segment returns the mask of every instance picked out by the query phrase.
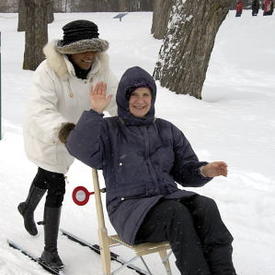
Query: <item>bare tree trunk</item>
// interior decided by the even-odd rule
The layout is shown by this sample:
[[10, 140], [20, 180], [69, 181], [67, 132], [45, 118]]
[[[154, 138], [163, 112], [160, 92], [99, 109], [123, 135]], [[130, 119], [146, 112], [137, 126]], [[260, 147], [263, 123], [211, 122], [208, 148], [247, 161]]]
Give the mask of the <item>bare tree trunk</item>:
[[144, 11], [152, 11], [153, 9], [153, 1], [151, 0], [142, 0], [141, 3], [141, 10]]
[[47, 23], [48, 19], [47, 6], [47, 1], [43, 0], [25, 0], [25, 3], [27, 11], [26, 29], [25, 36], [25, 47], [24, 58], [23, 69], [28, 70], [35, 70], [37, 67], [45, 58], [42, 50], [44, 46], [48, 40], [48, 34]]
[[48, 24], [53, 22], [54, 20], [54, 11], [53, 13], [54, 9], [54, 1], [52, 0], [48, 0], [47, 11], [48, 15], [46, 16], [48, 16], [48, 20], [47, 22]]
[[25, 0], [19, 0], [18, 7], [18, 23], [17, 30], [18, 32], [25, 31], [26, 25], [26, 15], [27, 17], [26, 13]]
[[18, 1], [20, 0], [1, 0], [0, 3], [0, 12], [3, 13], [1, 12], [8, 13], [14, 13], [18, 12]]
[[154, 77], [160, 81], [161, 85], [179, 94], [189, 94], [201, 100], [201, 93], [206, 74], [211, 53], [213, 48], [216, 35], [220, 26], [229, 10], [230, 5], [232, 0], [186, 0], [185, 2], [181, 0], [174, 0], [171, 13], [169, 18], [168, 29], [162, 46], [159, 55], [159, 60], [156, 65], [154, 72]]
[[173, 2], [174, 1], [168, 0], [154, 0], [153, 7], [153, 20], [152, 24], [151, 33], [152, 33], [154, 38], [159, 39], [163, 39], [167, 30], [167, 28], [169, 17], [171, 10]]
[[128, 7], [129, 11], [139, 11], [140, 9], [141, 4], [139, 0], [131, 0], [128, 5], [129, 5]]
[[67, 12], [67, 2], [69, 1], [65, 0], [59, 0], [57, 1], [53, 0], [53, 10], [56, 12]]

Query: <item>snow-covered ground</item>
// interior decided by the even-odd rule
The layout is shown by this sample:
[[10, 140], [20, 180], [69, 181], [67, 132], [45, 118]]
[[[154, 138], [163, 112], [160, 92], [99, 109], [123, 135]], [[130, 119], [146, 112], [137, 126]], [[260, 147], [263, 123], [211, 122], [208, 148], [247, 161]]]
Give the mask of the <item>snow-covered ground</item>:
[[[230, 12], [219, 30], [203, 90], [203, 100], [199, 101], [192, 97], [184, 95], [177, 95], [159, 86], [157, 101], [157, 115], [173, 122], [185, 133], [201, 160], [225, 160], [229, 167], [229, 176], [217, 178], [204, 187], [195, 190], [200, 193], [214, 198], [219, 206], [223, 219], [234, 236], [234, 262], [239, 275], [271, 275], [275, 274], [275, 142], [275, 16], [251, 16], [251, 11], [244, 11], [241, 18], [234, 18], [234, 12]], [[0, 147], [0, 275], [48, 274], [44, 270], [24, 256], [9, 247], [6, 241], [8, 237], [20, 243], [39, 257], [43, 247], [43, 229], [39, 227], [39, 237], [31, 237], [24, 230], [21, 217], [16, 210], [17, 204], [26, 197], [29, 185], [36, 172], [36, 167], [25, 158], [22, 137], [22, 124], [25, 103], [29, 92], [33, 72], [22, 70], [24, 46], [24, 33], [17, 33], [17, 14], [1, 14], [0, 15], [0, 30], [2, 34], [2, 137]], [[100, 36], [110, 42], [111, 65], [115, 74], [120, 77], [127, 67], [138, 65], [152, 72], [157, 58], [161, 41], [155, 40], [150, 34], [152, 13], [129, 13], [121, 22], [113, 19], [114, 13], [87, 13], [55, 14], [55, 22], [49, 25], [49, 39], [62, 37], [61, 27], [67, 22], [77, 19], [91, 19], [99, 25]], [[80, 207], [73, 204], [71, 197], [72, 190], [78, 185], [83, 185], [91, 189], [91, 169], [76, 161], [68, 174], [67, 192], [64, 200], [61, 227], [68, 230], [92, 243], [97, 242], [97, 237], [94, 198], [86, 206]], [[101, 275], [101, 267], [98, 255], [60, 236], [59, 241], [59, 252], [66, 266], [66, 275]], [[146, 257], [154, 275], [165, 274], [157, 254]], [[35, 213], [36, 220], [42, 220], [44, 200]], [[128, 250], [116, 247], [115, 251], [127, 258], [129, 254]], [[128, 269], [120, 274], [136, 274]], [[179, 273], [173, 263], [173, 275]], [[110, 231], [114, 231], [109, 224]]]

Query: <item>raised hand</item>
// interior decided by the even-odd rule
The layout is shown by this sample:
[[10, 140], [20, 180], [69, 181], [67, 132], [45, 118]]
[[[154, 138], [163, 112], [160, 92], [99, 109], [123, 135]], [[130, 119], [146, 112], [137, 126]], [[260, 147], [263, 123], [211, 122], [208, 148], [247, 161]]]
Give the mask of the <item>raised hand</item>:
[[107, 85], [107, 84], [103, 82], [99, 82], [94, 86], [96, 87], [92, 87], [90, 94], [90, 105], [93, 110], [99, 113], [102, 113], [109, 104], [111, 100], [112, 96], [113, 95], [106, 95]]
[[204, 176], [209, 177], [214, 177], [222, 175], [223, 176], [227, 176], [228, 171], [227, 169], [227, 165], [225, 162], [221, 161], [217, 161], [209, 163], [206, 165], [201, 167], [201, 172]]

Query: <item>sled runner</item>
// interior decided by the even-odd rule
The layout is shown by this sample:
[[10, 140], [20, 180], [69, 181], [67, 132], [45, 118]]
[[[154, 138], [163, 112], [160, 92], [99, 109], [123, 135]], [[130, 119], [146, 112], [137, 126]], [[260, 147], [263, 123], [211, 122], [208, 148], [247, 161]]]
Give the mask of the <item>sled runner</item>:
[[[172, 275], [169, 261], [169, 257], [172, 252], [167, 253], [167, 250], [171, 249], [168, 242], [154, 243], [146, 243], [135, 245], [130, 245], [124, 242], [120, 239], [118, 235], [109, 235], [106, 227], [101, 197], [101, 193], [107, 192], [105, 188], [100, 189], [100, 187], [97, 170], [92, 169], [92, 175], [94, 188], [94, 192], [90, 192], [84, 187], [77, 187], [73, 193], [74, 202], [80, 205], [86, 204], [88, 201], [88, 197], [93, 194], [95, 195], [96, 209], [97, 213], [98, 229], [99, 245], [100, 247], [101, 261], [104, 275], [112, 275], [117, 274], [128, 265], [138, 259], [142, 261], [147, 271], [147, 274], [152, 275], [152, 274], [143, 257], [145, 255], [158, 252], [161, 258], [163, 264], [165, 268], [167, 275]], [[126, 262], [120, 267], [115, 270], [111, 271], [111, 259], [110, 248], [117, 245], [122, 245], [129, 248], [134, 252], [135, 256], [131, 259]], [[77, 199], [79, 196], [80, 200]]]
[[63, 275], [65, 274], [62, 269], [57, 269], [53, 268], [47, 264], [38, 257], [36, 257], [30, 252], [25, 249], [13, 241], [9, 240], [7, 240], [9, 246], [19, 251], [24, 255], [31, 259], [31, 260], [35, 262], [41, 266], [47, 271], [52, 274], [59, 275]]

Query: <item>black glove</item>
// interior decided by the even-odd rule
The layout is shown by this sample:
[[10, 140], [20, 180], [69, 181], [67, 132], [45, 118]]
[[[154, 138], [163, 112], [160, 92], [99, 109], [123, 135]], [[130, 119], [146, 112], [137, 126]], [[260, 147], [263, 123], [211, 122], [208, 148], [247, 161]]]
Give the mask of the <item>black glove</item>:
[[58, 136], [59, 140], [63, 143], [65, 144], [67, 141], [67, 139], [71, 131], [74, 129], [75, 125], [76, 124], [71, 123], [67, 123], [63, 125], [59, 131]]

